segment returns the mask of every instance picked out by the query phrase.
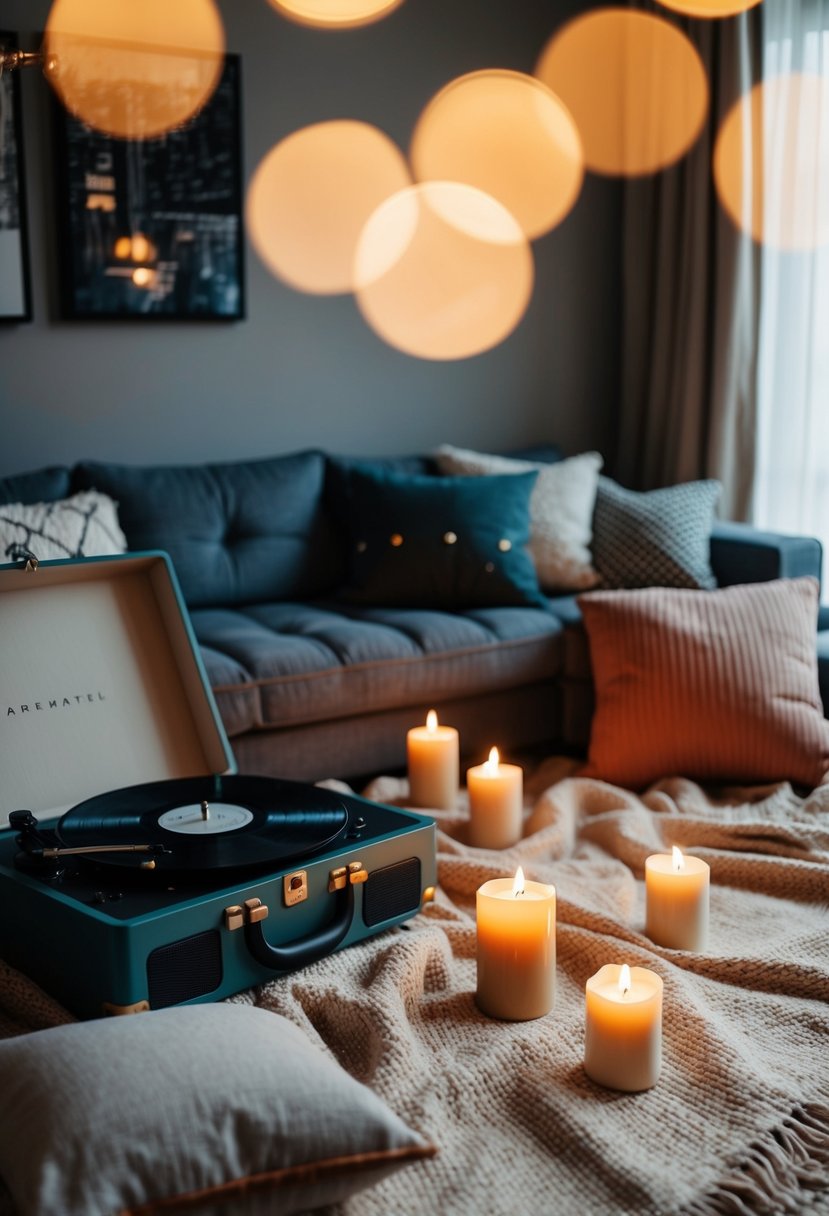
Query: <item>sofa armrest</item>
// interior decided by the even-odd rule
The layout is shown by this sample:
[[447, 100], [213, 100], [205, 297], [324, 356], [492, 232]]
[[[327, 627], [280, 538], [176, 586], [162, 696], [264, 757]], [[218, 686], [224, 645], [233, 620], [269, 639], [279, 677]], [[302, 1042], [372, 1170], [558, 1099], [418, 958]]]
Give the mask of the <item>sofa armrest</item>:
[[812, 576], [821, 580], [822, 545], [816, 538], [767, 532], [742, 523], [716, 521], [712, 530], [710, 546], [711, 565], [719, 586], [765, 581], [787, 577]]

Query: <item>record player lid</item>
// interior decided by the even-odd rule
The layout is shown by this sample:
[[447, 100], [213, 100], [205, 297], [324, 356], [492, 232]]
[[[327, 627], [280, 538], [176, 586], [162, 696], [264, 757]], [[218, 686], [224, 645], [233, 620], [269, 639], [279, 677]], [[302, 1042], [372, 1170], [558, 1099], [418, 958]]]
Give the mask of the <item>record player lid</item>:
[[17, 566], [0, 566], [0, 828], [7, 824], [9, 811], [26, 808], [40, 818], [60, 814], [80, 801], [112, 789], [152, 781], [236, 771], [233, 756], [210, 689], [190, 622], [169, 557], [161, 552], [41, 563], [36, 571]]

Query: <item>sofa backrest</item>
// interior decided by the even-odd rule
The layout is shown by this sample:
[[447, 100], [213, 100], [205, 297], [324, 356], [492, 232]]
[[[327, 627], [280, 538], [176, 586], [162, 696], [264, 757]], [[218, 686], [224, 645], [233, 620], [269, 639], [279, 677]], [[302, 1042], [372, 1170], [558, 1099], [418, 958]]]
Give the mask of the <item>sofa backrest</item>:
[[[0, 502], [51, 502], [85, 490], [97, 490], [116, 501], [119, 522], [131, 551], [163, 549], [171, 556], [187, 603], [191, 608], [325, 597], [344, 585], [347, 571], [347, 481], [351, 468], [382, 468], [405, 474], [439, 474], [435, 461], [427, 455], [361, 458], [328, 456], [318, 451], [304, 451], [265, 459], [196, 465], [133, 465], [83, 461], [74, 468], [53, 467], [0, 479]], [[542, 461], [560, 459], [561, 452], [555, 447], [539, 447], [509, 454]]]
[[71, 481], [71, 471], [68, 467], [54, 466], [25, 473], [0, 478], [0, 504], [17, 503], [31, 504], [42, 502], [53, 502], [69, 496]]
[[326, 464], [323, 453], [306, 451], [269, 459], [188, 466], [136, 466], [86, 462], [74, 468], [73, 490], [96, 489], [117, 501], [119, 521], [131, 550], [163, 549], [171, 556], [188, 606], [195, 607], [311, 598], [329, 593], [342, 582], [344, 557], [323, 504]]

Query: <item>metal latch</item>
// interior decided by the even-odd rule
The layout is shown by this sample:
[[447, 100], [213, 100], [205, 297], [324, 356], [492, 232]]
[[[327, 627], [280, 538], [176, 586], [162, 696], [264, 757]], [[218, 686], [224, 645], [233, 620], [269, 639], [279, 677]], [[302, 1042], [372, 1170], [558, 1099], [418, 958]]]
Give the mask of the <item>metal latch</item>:
[[251, 898], [243, 902], [244, 906], [236, 905], [227, 906], [224, 910], [224, 920], [225, 928], [232, 932], [241, 928], [246, 923], [256, 923], [267, 918], [269, 911], [268, 906], [263, 904], [259, 898]]

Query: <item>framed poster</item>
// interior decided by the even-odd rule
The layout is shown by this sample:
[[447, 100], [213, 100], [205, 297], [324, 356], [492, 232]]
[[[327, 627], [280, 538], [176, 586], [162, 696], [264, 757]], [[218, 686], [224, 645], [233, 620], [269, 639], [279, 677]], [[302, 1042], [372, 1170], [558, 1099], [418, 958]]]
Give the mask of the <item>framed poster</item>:
[[244, 258], [242, 220], [240, 57], [228, 55], [217, 89], [202, 110], [187, 125], [154, 139], [122, 140], [89, 128], [55, 101], [58, 207], [60, 226], [62, 312], [67, 318], [204, 319], [237, 320], [244, 316]]
[[[0, 72], [0, 320], [18, 321], [31, 320], [31, 306], [26, 205], [19, 78], [16, 71]], [[17, 38], [13, 33], [0, 32], [0, 44], [3, 50], [17, 50]]]

